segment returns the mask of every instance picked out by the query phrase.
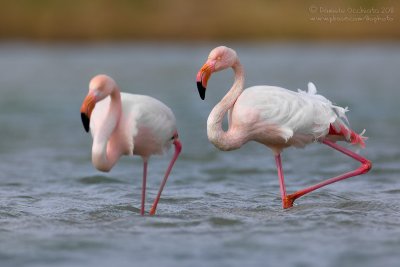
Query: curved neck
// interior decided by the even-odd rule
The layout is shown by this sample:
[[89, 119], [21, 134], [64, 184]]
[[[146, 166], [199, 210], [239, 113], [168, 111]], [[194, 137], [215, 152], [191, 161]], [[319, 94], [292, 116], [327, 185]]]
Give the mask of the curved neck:
[[113, 166], [119, 158], [121, 154], [118, 148], [114, 144], [113, 146], [110, 139], [118, 125], [120, 120], [122, 109], [121, 101], [121, 97], [119, 89], [116, 86], [110, 95], [110, 102], [107, 114], [103, 119], [97, 130], [93, 135], [92, 158], [92, 162], [95, 167], [99, 170], [104, 171], [109, 171]]
[[222, 150], [232, 150], [240, 147], [241, 143], [232, 132], [232, 125], [229, 125], [228, 131], [223, 131], [222, 126], [222, 122], [227, 111], [231, 109], [242, 92], [244, 84], [244, 73], [243, 68], [238, 59], [232, 67], [234, 71], [234, 82], [231, 88], [228, 92], [223, 98], [213, 109], [210, 114], [208, 118], [207, 125], [207, 132], [209, 140], [217, 147]]

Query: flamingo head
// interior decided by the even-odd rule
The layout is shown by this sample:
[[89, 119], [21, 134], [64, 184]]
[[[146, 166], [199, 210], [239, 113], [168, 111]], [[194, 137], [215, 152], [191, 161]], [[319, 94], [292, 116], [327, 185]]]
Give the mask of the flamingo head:
[[81, 117], [84, 128], [88, 133], [90, 126], [90, 118], [93, 110], [97, 102], [102, 100], [112, 93], [116, 85], [115, 81], [110, 77], [106, 75], [97, 75], [90, 81], [89, 86], [89, 91], [83, 102], [80, 110], [81, 112]]
[[224, 46], [220, 46], [213, 49], [210, 53], [206, 62], [200, 70], [197, 75], [196, 82], [197, 80], [197, 87], [201, 98], [203, 101], [205, 97], [205, 93], [208, 81], [212, 73], [220, 71], [230, 67], [234, 66], [238, 60], [237, 53], [232, 49]]

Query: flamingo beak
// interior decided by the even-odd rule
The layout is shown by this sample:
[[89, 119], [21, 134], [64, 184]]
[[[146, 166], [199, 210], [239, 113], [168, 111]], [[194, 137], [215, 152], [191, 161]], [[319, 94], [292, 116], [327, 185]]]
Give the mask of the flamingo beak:
[[90, 119], [91, 115], [96, 103], [96, 100], [94, 94], [90, 93], [85, 97], [80, 110], [81, 112], [81, 117], [83, 125], [84, 128], [86, 132], [89, 132], [90, 126]]
[[200, 70], [197, 75], [196, 79], [198, 91], [201, 99], [203, 100], [205, 99], [205, 95], [207, 84], [213, 70], [213, 64], [211, 64], [208, 62], [206, 62]]

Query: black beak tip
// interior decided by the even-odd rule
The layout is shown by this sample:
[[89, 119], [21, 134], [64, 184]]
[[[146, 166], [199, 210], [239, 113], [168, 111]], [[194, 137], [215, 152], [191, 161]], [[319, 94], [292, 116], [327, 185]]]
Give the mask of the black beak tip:
[[204, 100], [205, 98], [205, 94], [206, 90], [205, 86], [204, 88], [202, 84], [199, 80], [199, 82], [197, 82], [197, 86], [199, 94], [201, 99]]
[[84, 128], [86, 132], [89, 132], [90, 120], [88, 116], [84, 113], [81, 113], [81, 117]]

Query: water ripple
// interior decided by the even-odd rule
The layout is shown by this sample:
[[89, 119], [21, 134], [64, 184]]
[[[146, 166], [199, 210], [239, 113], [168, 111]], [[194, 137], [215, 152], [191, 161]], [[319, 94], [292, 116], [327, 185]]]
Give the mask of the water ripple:
[[77, 179], [77, 181], [83, 184], [100, 184], [117, 183], [124, 183], [124, 181], [114, 178], [98, 175], [93, 175], [95, 176], [90, 176]]

